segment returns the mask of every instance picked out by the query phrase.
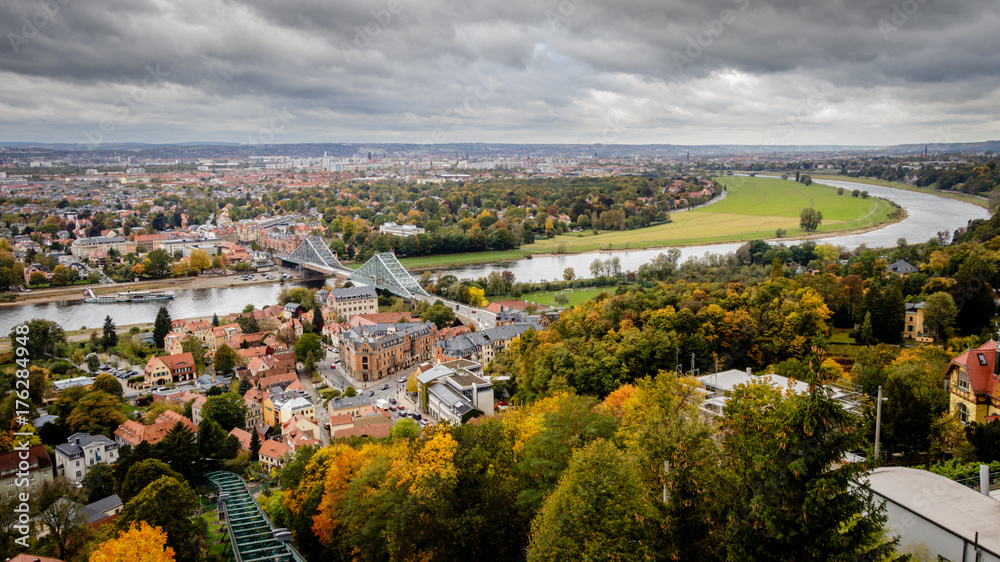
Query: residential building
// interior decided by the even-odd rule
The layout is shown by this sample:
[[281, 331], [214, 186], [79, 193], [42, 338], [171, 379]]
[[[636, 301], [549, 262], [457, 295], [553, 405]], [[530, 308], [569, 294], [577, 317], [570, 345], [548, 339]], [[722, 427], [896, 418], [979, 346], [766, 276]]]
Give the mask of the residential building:
[[951, 360], [945, 375], [945, 385], [949, 393], [949, 411], [957, 414], [963, 425], [972, 422], [986, 423], [988, 417], [1000, 414], [1000, 365], [1000, 348], [996, 342], [992, 339], [978, 348], [966, 351]]
[[[774, 388], [799, 394], [803, 394], [809, 392], [809, 383], [774, 374], [756, 375], [748, 368], [744, 371], [735, 369], [700, 376], [696, 378], [704, 390], [704, 403], [700, 410], [708, 417], [722, 416], [729, 396], [737, 386], [756, 383], [769, 385]], [[832, 398], [840, 402], [848, 410], [858, 412], [868, 400], [867, 395], [845, 383], [835, 383], [828, 386]]]
[[925, 304], [924, 302], [906, 303], [904, 313], [905, 318], [904, 323], [904, 337], [924, 343], [929, 343], [933, 342], [934, 338], [933, 334], [925, 333], [924, 326], [924, 315], [923, 311]]
[[906, 275], [920, 271], [905, 260], [900, 259], [895, 262], [887, 266], [887, 271], [901, 275]]
[[90, 388], [95, 380], [90, 377], [81, 376], [51, 382], [56, 392], [60, 392], [69, 388], [78, 387]]
[[337, 419], [343, 419], [338, 416], [349, 415], [352, 420], [356, 417], [363, 415], [368, 408], [373, 405], [375, 398], [364, 394], [351, 397], [339, 397], [329, 401], [327, 407], [330, 420]]
[[425, 233], [425, 229], [414, 225], [399, 225], [394, 222], [387, 222], [379, 226], [379, 234], [389, 234], [402, 237], [414, 236]]
[[352, 288], [332, 289], [327, 296], [327, 305], [333, 318], [344, 317], [349, 319], [356, 314], [372, 314], [378, 312], [378, 299], [375, 289], [371, 287], [350, 287]]
[[390, 437], [391, 433], [391, 424], [376, 424], [358, 427], [346, 428], [337, 430], [332, 436], [335, 439], [355, 437], [365, 437], [381, 439]]
[[458, 336], [438, 342], [435, 346], [434, 355], [434, 363], [441, 363], [459, 359], [466, 359], [487, 366], [493, 358], [508, 347], [512, 341], [530, 329], [540, 329], [539, 325], [532, 323], [514, 323]]
[[259, 453], [259, 461], [262, 468], [266, 471], [283, 466], [286, 454], [293, 450], [292, 448], [280, 441], [270, 439], [263, 441]]
[[263, 402], [267, 394], [263, 391], [257, 388], [252, 388], [244, 394], [244, 399], [246, 407], [245, 420], [245, 429], [249, 431], [257, 427], [258, 422], [263, 422]]
[[121, 254], [125, 254], [135, 250], [134, 244], [130, 244], [126, 238], [118, 236], [109, 237], [99, 236], [100, 237], [80, 238], [73, 242], [71, 251], [73, 255], [80, 259], [100, 259], [106, 257], [110, 250], [114, 250]]
[[210, 351], [214, 351], [223, 345], [230, 345], [234, 337], [242, 334], [242, 328], [236, 323], [232, 323], [212, 328], [206, 337], [206, 345]]
[[155, 357], [149, 360], [145, 368], [145, 377], [144, 386], [149, 387], [160, 386], [194, 380], [197, 376], [195, 363], [191, 352]]
[[886, 528], [888, 535], [899, 537], [901, 548], [919, 547], [936, 560], [1000, 562], [1000, 524], [996, 517], [1000, 504], [993, 498], [945, 477], [927, 471], [902, 467], [882, 467], [869, 473], [868, 481], [877, 503], [884, 503], [887, 517]]
[[113, 464], [118, 458], [118, 451], [119, 445], [107, 437], [102, 435], [92, 436], [87, 433], [75, 433], [68, 438], [68, 442], [54, 446], [56, 474], [64, 477], [74, 483], [79, 483], [86, 475], [91, 467], [97, 464]]
[[300, 393], [294, 393], [289, 397], [289, 393], [283, 393], [279, 396], [271, 398], [279, 415], [277, 421], [277, 425], [283, 425], [297, 416], [305, 418], [314, 418], [316, 411], [315, 405], [305, 392]]
[[[45, 483], [54, 481], [53, 465], [44, 445], [37, 445], [27, 449], [27, 459], [21, 457], [23, 451], [16, 450], [8, 453], [0, 454], [0, 494], [9, 497], [26, 491], [34, 498]], [[27, 468], [23, 468], [22, 462], [26, 464]]]
[[47, 269], [43, 264], [33, 263], [27, 266], [23, 269], [24, 281], [27, 285], [30, 281], [31, 276], [35, 273], [41, 273], [47, 281], [51, 281], [53, 277], [53, 273]]
[[198, 430], [198, 426], [189, 419], [172, 410], [166, 410], [158, 417], [152, 425], [144, 425], [134, 420], [127, 420], [114, 431], [115, 440], [120, 446], [128, 444], [133, 447], [142, 442], [153, 444], [159, 443], [178, 422], [182, 424], [195, 434]]
[[123, 507], [122, 499], [116, 494], [109, 496], [86, 505], [82, 507], [82, 512], [86, 519], [88, 525], [92, 528], [96, 528], [115, 520]]
[[342, 368], [354, 379], [365, 382], [376, 381], [428, 360], [432, 357], [433, 348], [436, 338], [436, 328], [432, 322], [398, 323], [377, 324], [373, 326], [357, 326], [352, 329], [341, 332], [339, 349]]
[[468, 370], [459, 368], [450, 368], [443, 365], [438, 365], [418, 375], [417, 379], [422, 411], [439, 421], [448, 421], [457, 425], [463, 424], [472, 418], [483, 414], [494, 415], [494, 399], [492, 383]]

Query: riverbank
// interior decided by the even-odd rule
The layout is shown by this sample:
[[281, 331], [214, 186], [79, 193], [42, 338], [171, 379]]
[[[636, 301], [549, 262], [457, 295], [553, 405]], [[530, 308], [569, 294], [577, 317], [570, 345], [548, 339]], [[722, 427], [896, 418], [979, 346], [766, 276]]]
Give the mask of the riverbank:
[[839, 174], [815, 174], [811, 176], [814, 180], [819, 179], [825, 179], [874, 185], [904, 190], [941, 196], [973, 204], [989, 210], [989, 201], [984, 197], [944, 190], [925, 188], [910, 185], [899, 182], [894, 182], [869, 178], [844, 176]]
[[176, 291], [200, 289], [209, 289], [270, 284], [301, 280], [301, 275], [291, 279], [282, 279], [245, 281], [239, 280], [242, 275], [234, 273], [227, 275], [202, 275], [195, 277], [177, 278], [110, 284], [93, 284], [89, 285], [35, 289], [30, 293], [9, 293], [16, 299], [8, 302], [0, 302], [0, 309], [4, 308], [29, 304], [43, 304], [67, 301], [81, 301], [88, 297], [85, 292], [88, 287], [97, 295], [112, 294], [129, 291]]

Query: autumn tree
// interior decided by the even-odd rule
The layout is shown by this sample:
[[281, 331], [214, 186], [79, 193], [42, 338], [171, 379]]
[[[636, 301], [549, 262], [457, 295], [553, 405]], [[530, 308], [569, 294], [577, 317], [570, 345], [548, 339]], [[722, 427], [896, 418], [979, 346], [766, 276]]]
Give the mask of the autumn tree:
[[191, 353], [195, 363], [196, 372], [202, 372], [205, 367], [205, 347], [199, 339], [189, 333], [181, 341], [182, 352]]
[[641, 482], [630, 460], [609, 441], [600, 439], [576, 451], [554, 490], [548, 498], [532, 524], [531, 540], [526, 556], [530, 562], [603, 559], [618, 560], [634, 560], [653, 559], [656, 552], [654, 546], [655, 527], [653, 523], [655, 512], [644, 495]]
[[91, 386], [91, 390], [96, 391], [100, 391], [116, 398], [121, 399], [123, 395], [123, 389], [117, 378], [108, 373], [101, 373], [94, 378], [94, 382]]
[[52, 481], [44, 482], [35, 499], [38, 521], [49, 533], [42, 539], [60, 559], [68, 559], [83, 548], [88, 533], [86, 513], [82, 502], [86, 501], [84, 492], [64, 478], [60, 477]]
[[189, 258], [189, 266], [193, 271], [200, 272], [211, 267], [211, 257], [206, 250], [196, 249], [191, 251]]
[[99, 390], [91, 390], [82, 396], [75, 404], [66, 420], [66, 424], [72, 432], [85, 432], [95, 435], [102, 435], [110, 437], [114, 431], [127, 419], [123, 412], [120, 399]]
[[115, 524], [118, 530], [127, 531], [135, 524], [142, 522], [161, 528], [167, 537], [165, 545], [173, 549], [178, 562], [193, 562], [199, 558], [199, 553], [204, 543], [204, 537], [198, 536], [195, 526], [191, 519], [198, 507], [197, 494], [184, 482], [171, 476], [164, 476], [144, 487], [141, 492], [125, 504]]
[[174, 549], [166, 545], [168, 535], [159, 527], [153, 527], [143, 520], [137, 523], [133, 522], [127, 531], [120, 531], [116, 538], [101, 543], [89, 558], [89, 562], [174, 562]]

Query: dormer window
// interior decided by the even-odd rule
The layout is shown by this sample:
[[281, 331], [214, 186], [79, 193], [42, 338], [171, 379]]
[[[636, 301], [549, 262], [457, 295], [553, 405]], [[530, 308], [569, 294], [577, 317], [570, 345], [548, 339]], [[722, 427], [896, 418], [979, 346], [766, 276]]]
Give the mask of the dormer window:
[[977, 353], [977, 357], [980, 365], [982, 366], [986, 366], [987, 362], [984, 354], [980, 353]]

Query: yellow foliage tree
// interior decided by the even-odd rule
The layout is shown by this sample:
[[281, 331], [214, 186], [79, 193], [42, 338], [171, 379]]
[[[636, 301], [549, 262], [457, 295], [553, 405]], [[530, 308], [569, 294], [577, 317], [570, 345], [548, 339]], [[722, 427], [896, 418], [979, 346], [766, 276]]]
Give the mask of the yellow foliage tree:
[[477, 287], [470, 287], [469, 290], [470, 299], [470, 303], [472, 306], [483, 307], [487, 306], [488, 302], [485, 297], [485, 290]]
[[189, 262], [190, 269], [200, 272], [211, 267], [211, 257], [206, 250], [197, 249], [191, 251]]
[[159, 527], [151, 527], [147, 522], [141, 522], [138, 528], [134, 523], [128, 531], [121, 531], [118, 537], [100, 544], [90, 557], [90, 562], [174, 562], [174, 552], [172, 548], [166, 546], [167, 534]]

